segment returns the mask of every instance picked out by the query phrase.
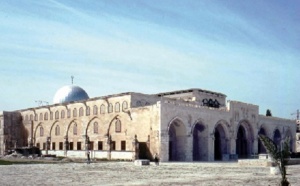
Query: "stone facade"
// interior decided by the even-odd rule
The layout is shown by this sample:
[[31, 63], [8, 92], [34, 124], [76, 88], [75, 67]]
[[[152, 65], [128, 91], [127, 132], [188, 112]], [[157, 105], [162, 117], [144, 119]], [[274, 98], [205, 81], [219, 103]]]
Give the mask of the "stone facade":
[[44, 106], [19, 110], [12, 112], [1, 112], [0, 117], [0, 153], [4, 155], [14, 148], [24, 146], [38, 146], [44, 154], [55, 154], [59, 156], [77, 157], [85, 158], [87, 149], [91, 151], [91, 158], [116, 159], [152, 159], [155, 153], [159, 154], [161, 161], [203, 161], [226, 160], [241, 158], [248, 158], [256, 154], [266, 152], [258, 140], [258, 133], [267, 135], [278, 143], [287, 136], [291, 137], [291, 150], [295, 152], [296, 132], [296, 121], [259, 115], [259, 106], [235, 101], [226, 101], [226, 95], [201, 89], [184, 90], [157, 94], [125, 93], [114, 95], [92, 98], [85, 100]]

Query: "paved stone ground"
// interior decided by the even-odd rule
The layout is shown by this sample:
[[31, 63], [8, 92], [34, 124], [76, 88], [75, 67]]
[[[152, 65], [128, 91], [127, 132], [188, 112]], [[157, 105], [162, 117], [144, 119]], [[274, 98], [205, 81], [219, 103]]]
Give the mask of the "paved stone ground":
[[[136, 166], [131, 162], [101, 162], [99, 163], [92, 163], [88, 165], [84, 163], [68, 163], [46, 164], [0, 165], [0, 186], [12, 185], [16, 186], [27, 185], [102, 185], [114, 186], [119, 185], [167, 185], [205, 185], [240, 186], [244, 185], [251, 186], [271, 186], [276, 185], [280, 179], [280, 176], [270, 175], [270, 167], [242, 167], [235, 163], [162, 163], [156, 167], [152, 162], [150, 166]], [[288, 166], [288, 179], [292, 186], [300, 185], [300, 165]]]

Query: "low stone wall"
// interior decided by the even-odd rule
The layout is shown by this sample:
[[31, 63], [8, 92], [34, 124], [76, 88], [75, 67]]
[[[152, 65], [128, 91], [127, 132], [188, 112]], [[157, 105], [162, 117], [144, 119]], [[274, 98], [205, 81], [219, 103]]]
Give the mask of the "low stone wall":
[[[86, 151], [84, 150], [68, 150], [65, 156], [65, 151], [61, 150], [48, 150], [48, 154], [50, 155], [54, 155], [62, 157], [79, 158], [83, 159], [87, 158]], [[115, 160], [132, 160], [133, 151], [111, 151], [110, 154], [110, 159]], [[95, 159], [93, 158], [100, 159], [109, 159], [109, 152], [105, 151], [90, 151], [90, 158]], [[44, 150], [40, 152], [42, 152], [42, 156], [46, 154], [46, 151]]]

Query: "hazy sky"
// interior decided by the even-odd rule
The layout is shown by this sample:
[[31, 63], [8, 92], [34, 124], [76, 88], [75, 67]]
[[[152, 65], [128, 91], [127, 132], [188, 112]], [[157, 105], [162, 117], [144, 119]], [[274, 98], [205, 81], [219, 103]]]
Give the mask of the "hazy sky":
[[299, 86], [300, 82], [300, 0], [275, 1], [269, 0], [264, 1], [260, 0], [243, 1], [237, 0], [143, 0], [109, 0], [105, 1], [67, 0], [62, 1], [48, 0], [1, 0], [0, 5], [0, 76], [1, 80], [0, 103], [0, 110], [14, 110], [37, 106], [36, 100], [42, 100], [51, 103], [55, 93], [62, 86], [71, 84], [71, 75], [75, 76], [74, 83], [85, 89], [90, 97], [126, 92], [154, 93], [193, 88], [199, 88], [223, 93], [227, 95], [227, 100], [233, 100], [260, 105], [260, 114], [265, 114], [267, 109], [271, 109], [273, 116], [291, 118], [291, 114], [300, 108]]

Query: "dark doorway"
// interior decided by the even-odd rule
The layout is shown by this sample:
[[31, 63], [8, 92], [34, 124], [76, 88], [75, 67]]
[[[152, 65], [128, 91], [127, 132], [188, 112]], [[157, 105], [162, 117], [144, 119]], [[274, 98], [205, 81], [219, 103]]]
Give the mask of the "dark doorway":
[[204, 142], [203, 143], [204, 136], [205, 126], [201, 124], [197, 123], [194, 128], [193, 133], [193, 161], [199, 161], [204, 160], [204, 158], [202, 154], [206, 151], [206, 146]]
[[281, 135], [279, 130], [277, 128], [274, 133], [274, 135], [273, 140], [275, 144], [276, 144], [278, 148], [280, 148], [281, 140]]
[[214, 147], [215, 152], [214, 150], [214, 156], [215, 160], [221, 160], [222, 158], [221, 145], [221, 141], [219, 140], [221, 140], [219, 131], [217, 129], [215, 132], [214, 138], [215, 137], [214, 143], [215, 149]]
[[236, 146], [236, 153], [237, 153], [239, 158], [247, 158], [247, 153], [248, 155], [247, 150], [248, 146], [247, 143], [247, 139], [245, 129], [243, 126], [239, 126], [237, 137]]
[[139, 159], [149, 159], [150, 161], [151, 157], [151, 154], [148, 147], [146, 142], [139, 142]]
[[[258, 139], [258, 154], [263, 154], [267, 153], [265, 148], [262, 143], [260, 139]], [[262, 128], [261, 128], [259, 132], [259, 135], [264, 135], [265, 137], [266, 133], [265, 130]]]
[[176, 119], [170, 124], [169, 131], [169, 161], [185, 161], [186, 157], [185, 158], [186, 148], [186, 130], [184, 125], [180, 120]]

